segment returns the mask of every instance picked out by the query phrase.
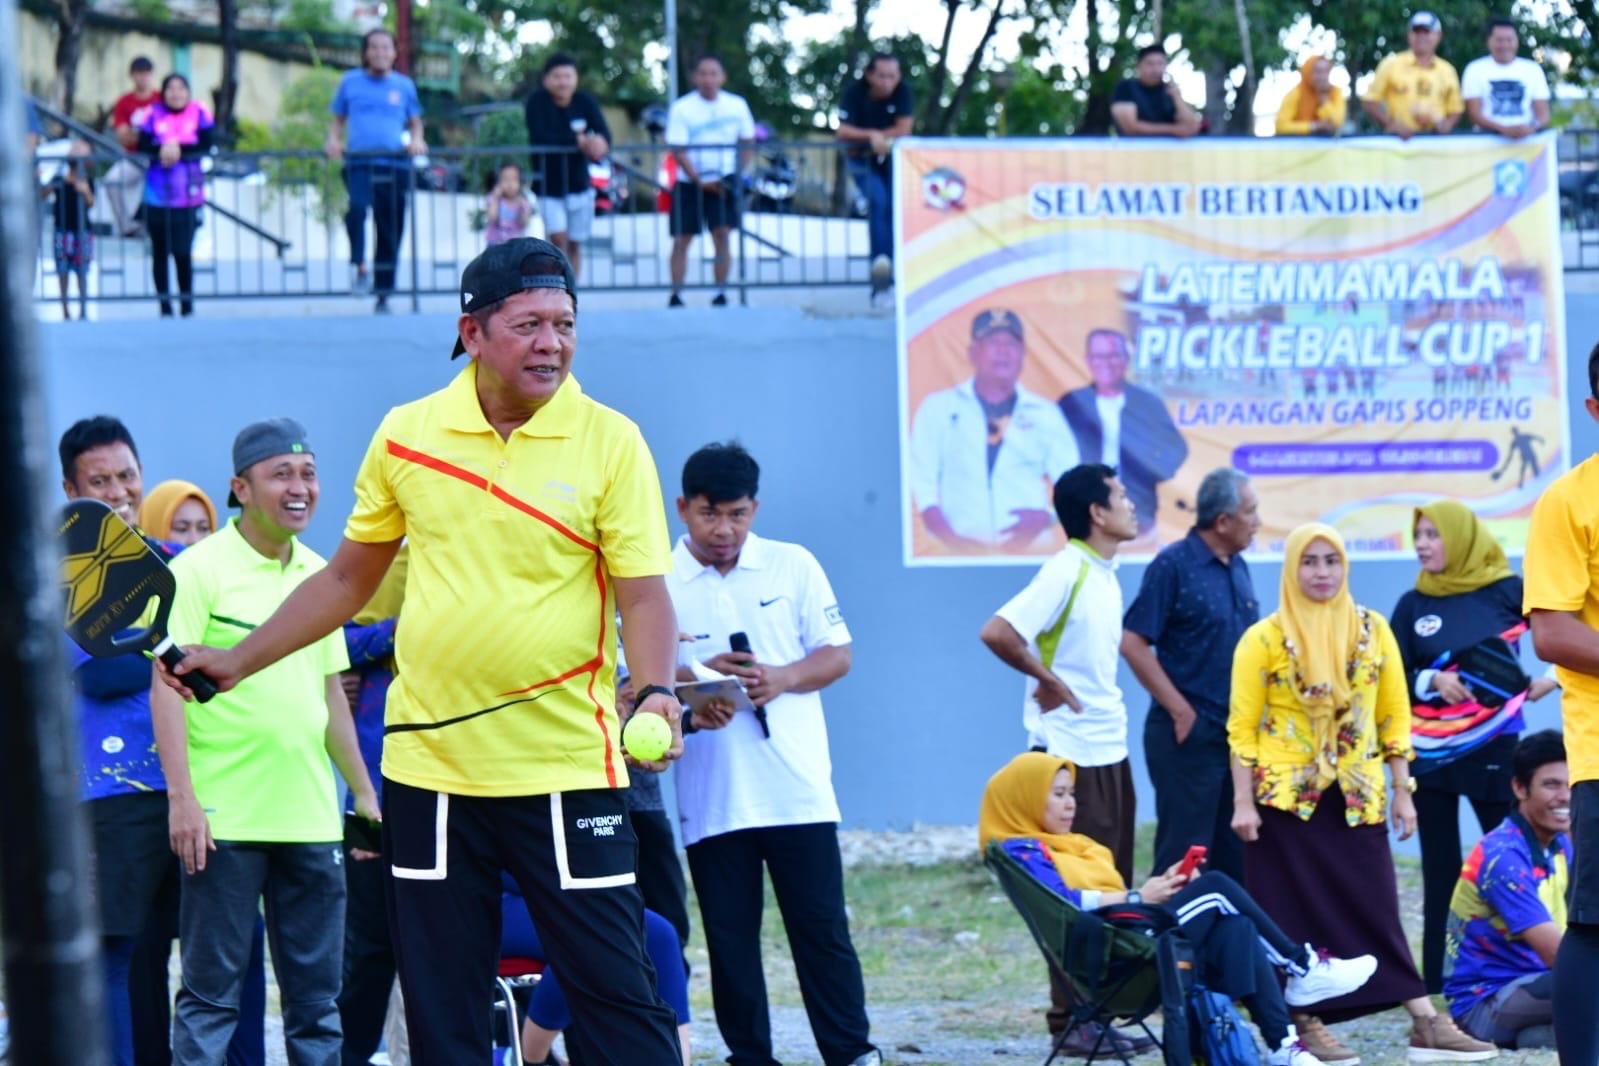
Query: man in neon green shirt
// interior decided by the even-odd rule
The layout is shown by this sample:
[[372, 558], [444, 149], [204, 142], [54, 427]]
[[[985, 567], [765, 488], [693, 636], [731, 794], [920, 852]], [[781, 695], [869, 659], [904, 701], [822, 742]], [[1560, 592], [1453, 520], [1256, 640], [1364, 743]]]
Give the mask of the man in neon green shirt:
[[[345, 890], [340, 809], [329, 756], [353, 791], [357, 814], [377, 821], [377, 802], [338, 675], [349, 666], [341, 633], [334, 633], [285, 658], [207, 704], [187, 704], [163, 683], [153, 685], [151, 704], [158, 747], [168, 783], [171, 845], [186, 869], [180, 915], [183, 978], [174, 1019], [173, 1052], [176, 1066], [209, 1066], [223, 1061], [237, 1018], [242, 974], [249, 956], [251, 933], [263, 898], [283, 1004], [285, 1037], [291, 1060], [311, 1066], [338, 1066], [342, 1039], [336, 999], [340, 987]], [[289, 418], [248, 425], [234, 441], [230, 502], [242, 515], [173, 561], [177, 586], [170, 633], [182, 642], [231, 647], [273, 613], [296, 587], [326, 564], [295, 537], [308, 525], [318, 499], [315, 459], [302, 427]]]

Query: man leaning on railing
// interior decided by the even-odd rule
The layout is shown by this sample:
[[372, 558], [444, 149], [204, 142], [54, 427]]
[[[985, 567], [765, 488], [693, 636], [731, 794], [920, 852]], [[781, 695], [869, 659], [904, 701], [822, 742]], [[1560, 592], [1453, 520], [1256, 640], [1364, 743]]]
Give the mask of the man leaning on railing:
[[362, 67], [343, 74], [331, 105], [333, 119], [324, 150], [334, 163], [344, 162], [342, 174], [350, 200], [345, 220], [350, 247], [352, 292], [365, 292], [369, 286], [365, 257], [365, 224], [367, 211], [371, 209], [376, 236], [373, 270], [377, 313], [388, 313], [387, 298], [394, 290], [395, 276], [412, 176], [410, 158], [426, 153], [419, 97], [412, 79], [394, 70], [397, 53], [394, 36], [385, 29], [367, 32], [362, 42]]

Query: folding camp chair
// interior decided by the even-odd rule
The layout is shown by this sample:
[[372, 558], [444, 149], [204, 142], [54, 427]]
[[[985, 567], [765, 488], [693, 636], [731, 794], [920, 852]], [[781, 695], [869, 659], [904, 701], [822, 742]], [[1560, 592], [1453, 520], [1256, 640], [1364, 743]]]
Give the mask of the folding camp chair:
[[[1023, 919], [1046, 960], [1051, 974], [1071, 990], [1071, 1021], [1055, 1041], [1043, 1066], [1050, 1066], [1079, 1027], [1098, 1024], [1098, 1038], [1087, 1059], [1114, 1056], [1126, 1064], [1129, 1059], [1109, 1034], [1111, 1024], [1137, 1025], [1160, 1046], [1167, 1063], [1190, 1062], [1186, 1021], [1182, 1009], [1192, 968], [1192, 953], [1174, 922], [1165, 930], [1133, 921], [1119, 926], [1113, 915], [1083, 911], [1032, 876], [998, 841], [989, 843], [984, 860]], [[1165, 1003], [1168, 1015], [1162, 1037], [1158, 1039], [1145, 1020]], [[1167, 959], [1164, 989], [1160, 957]]]
[[523, 958], [501, 957], [495, 980], [496, 1001], [495, 1005], [496, 1025], [503, 1024], [507, 1050], [504, 1060], [507, 1066], [525, 1066], [521, 1048], [521, 1014], [518, 1008], [517, 992], [532, 989], [542, 977], [545, 967], [543, 961]]

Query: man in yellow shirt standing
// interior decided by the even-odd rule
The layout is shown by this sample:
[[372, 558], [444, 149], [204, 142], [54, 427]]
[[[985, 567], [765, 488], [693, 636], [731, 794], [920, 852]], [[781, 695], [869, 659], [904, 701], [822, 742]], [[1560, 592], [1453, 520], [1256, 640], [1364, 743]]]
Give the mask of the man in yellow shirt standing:
[[1385, 132], [1407, 139], [1418, 133], [1448, 134], [1464, 112], [1457, 72], [1450, 63], [1437, 55], [1441, 34], [1441, 22], [1435, 13], [1420, 10], [1412, 16], [1409, 26], [1409, 50], [1385, 57], [1379, 64], [1373, 81], [1361, 101], [1365, 113]]
[[[1524, 600], [1538, 657], [1554, 664], [1563, 689], [1562, 709], [1571, 791], [1571, 840], [1575, 856], [1567, 904], [1567, 929], [1555, 958], [1553, 1008], [1556, 1045], [1562, 1066], [1588, 1066], [1599, 1061], [1599, 877], [1599, 502], [1599, 458], [1596, 454], [1568, 472], [1548, 488], [1533, 509], [1524, 561]], [[1590, 393], [1584, 404], [1590, 416], [1599, 422], [1599, 349], [1597, 345], [1588, 358]]]
[[268, 620], [231, 650], [194, 649], [190, 659], [223, 689], [338, 627], [369, 601], [404, 539], [409, 553], [404, 622], [396, 631], [396, 676], [386, 704], [382, 801], [389, 919], [415, 1066], [448, 1066], [489, 1061], [491, 1038], [487, 991], [499, 954], [501, 871], [518, 882], [579, 1025], [569, 1034], [584, 1062], [677, 1066], [682, 1062], [673, 1012], [659, 999], [644, 947], [642, 900], [636, 882], [636, 838], [623, 801], [627, 780], [614, 697], [618, 612], [639, 713], [661, 714], [672, 725], [673, 743], [663, 760], [638, 765], [659, 770], [683, 751], [673, 691], [678, 632], [665, 578], [672, 566], [660, 480], [637, 426], [586, 396], [569, 372], [576, 348], [576, 278], [564, 254], [547, 242], [524, 237], [490, 247], [464, 268], [455, 354], [471, 358], [443, 390], [391, 410], [377, 430], [357, 478], [355, 507], [333, 560], [298, 588]]

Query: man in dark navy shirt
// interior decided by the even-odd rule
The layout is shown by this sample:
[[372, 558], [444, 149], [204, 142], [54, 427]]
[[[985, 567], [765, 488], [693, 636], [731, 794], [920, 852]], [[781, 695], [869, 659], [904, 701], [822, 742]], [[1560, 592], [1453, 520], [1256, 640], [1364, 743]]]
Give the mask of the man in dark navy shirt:
[[1162, 45], [1154, 44], [1140, 49], [1134, 71], [1135, 77], [1122, 80], [1113, 91], [1111, 113], [1121, 136], [1171, 136], [1186, 138], [1200, 132], [1200, 119], [1183, 98], [1175, 84], [1167, 76], [1167, 55]]
[[1259, 618], [1258, 604], [1243, 553], [1259, 528], [1258, 498], [1245, 476], [1231, 467], [1208, 473], [1199, 487], [1196, 524], [1184, 539], [1163, 549], [1145, 571], [1139, 593], [1125, 614], [1121, 652], [1152, 700], [1144, 728], [1145, 756], [1156, 793], [1155, 871], [1165, 870], [1182, 859], [1190, 845], [1206, 846], [1208, 868], [1243, 877], [1243, 845], [1231, 829], [1231, 783], [1226, 729], [1233, 651], [1243, 632]]
[[838, 139], [848, 147], [848, 163], [851, 175], [868, 204], [868, 226], [873, 302], [887, 292], [892, 276], [893, 243], [892, 220], [892, 141], [912, 133], [914, 104], [908, 83], [904, 80], [898, 59], [886, 53], [876, 53], [869, 59], [862, 77], [848, 85], [840, 102]]
[[559, 52], [545, 60], [540, 87], [529, 96], [524, 109], [529, 142], [535, 148], [531, 180], [538, 197], [547, 239], [566, 254], [575, 274], [581, 273], [581, 244], [591, 238], [597, 199], [589, 172], [589, 162], [602, 160], [609, 151], [611, 133], [598, 100], [588, 92], [578, 89], [578, 70], [574, 56]]

